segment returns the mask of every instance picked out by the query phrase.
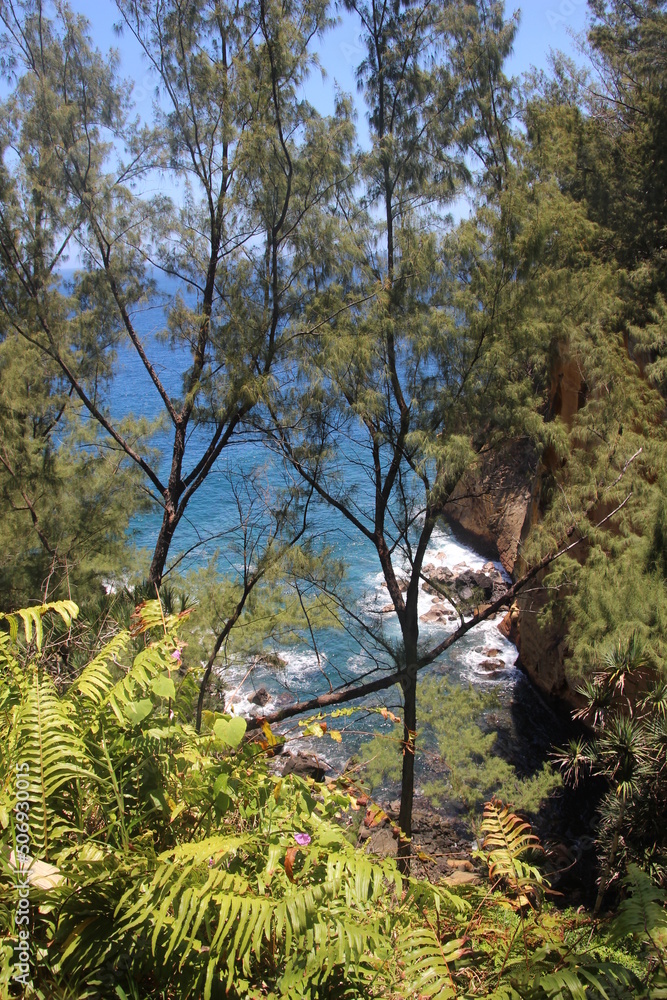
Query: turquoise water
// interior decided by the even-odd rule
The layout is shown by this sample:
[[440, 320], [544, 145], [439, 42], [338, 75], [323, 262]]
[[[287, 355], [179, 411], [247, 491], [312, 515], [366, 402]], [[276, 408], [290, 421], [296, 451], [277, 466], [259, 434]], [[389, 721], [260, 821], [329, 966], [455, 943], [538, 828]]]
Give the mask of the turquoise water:
[[[259, 711], [248, 699], [263, 685], [272, 698], [262, 711], [270, 711], [291, 700], [300, 700], [329, 689], [329, 678], [333, 686], [369, 671], [375, 666], [392, 667], [389, 655], [374, 648], [351, 621], [347, 623], [351, 631], [329, 629], [315, 634], [317, 652], [304, 632], [304, 642], [275, 648], [285, 665], [269, 667], [260, 663], [230, 663], [224, 668], [225, 710], [245, 715]], [[252, 473], [259, 489], [270, 496], [280, 479], [280, 464], [260, 443], [241, 438], [227, 448], [191, 502], [175, 536], [168, 563], [198, 542], [198, 546], [179, 566], [180, 572], [199, 566], [219, 551], [221, 570], [234, 565], [233, 530], [238, 524], [237, 494], [245, 489]], [[399, 634], [395, 614], [382, 610], [389, 602], [374, 547], [332, 509], [314, 503], [310, 520], [313, 529], [348, 566], [347, 586], [356, 614], [379, 625], [385, 638], [398, 642]], [[510, 689], [514, 686], [516, 650], [497, 630], [497, 620], [480, 624], [429, 669], [434, 673], [446, 673], [455, 680]], [[132, 414], [154, 419], [162, 413], [162, 402], [134, 349], [125, 346], [119, 351], [118, 372], [112, 387], [112, 414], [117, 418]], [[188, 352], [174, 349], [155, 338], [163, 319], [161, 308], [147, 309], [136, 318], [148, 351], [167, 389], [176, 395], [180, 391], [181, 372], [190, 363]], [[457, 542], [444, 525], [435, 531], [425, 563], [482, 569], [486, 558]], [[133, 524], [137, 545], [152, 550], [162, 516], [158, 505]], [[191, 436], [186, 454], [186, 470], [193, 466], [205, 445], [207, 433], [202, 428]], [[153, 436], [152, 445], [162, 450], [161, 473], [166, 476], [170, 453], [170, 437], [166, 425]], [[362, 508], [369, 489], [362, 469], [347, 462], [347, 476], [359, 487], [358, 501]], [[447, 629], [455, 629], [456, 621], [445, 625], [422, 623], [423, 640], [439, 641]], [[492, 657], [503, 662], [505, 668], [490, 678], [479, 664], [489, 657], [488, 649], [496, 650]], [[383, 692], [375, 702], [398, 706], [398, 691]], [[330, 758], [349, 753], [349, 742], [342, 750], [326, 740]], [[423, 592], [420, 597], [420, 614], [426, 614], [433, 599]], [[370, 729], [376, 729], [377, 717], [373, 718]]]

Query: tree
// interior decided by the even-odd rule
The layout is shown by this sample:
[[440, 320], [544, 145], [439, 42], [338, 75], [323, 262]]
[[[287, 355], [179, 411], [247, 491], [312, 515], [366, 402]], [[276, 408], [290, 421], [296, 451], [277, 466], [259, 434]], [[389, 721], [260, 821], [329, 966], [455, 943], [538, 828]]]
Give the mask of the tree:
[[[285, 363], [287, 320], [303, 311], [312, 287], [308, 265], [321, 241], [318, 219], [344, 178], [344, 162], [351, 135], [348, 108], [340, 102], [334, 119], [323, 119], [298, 92], [313, 62], [308, 43], [328, 27], [326, 3], [251, 2], [231, 8], [212, 1], [189, 4], [118, 1], [122, 28], [135, 36], [160, 89], [149, 124], [133, 120], [113, 54], [106, 59], [90, 48], [85, 20], [59, 4], [51, 21], [42, 0], [8, 1], [0, 7], [7, 53], [5, 71], [18, 85], [4, 106], [5, 141], [17, 154], [5, 157], [1, 303], [7, 337], [21, 338], [48, 360], [114, 449], [141, 470], [145, 492], [164, 512], [149, 571], [150, 582], [159, 586], [175, 532], [188, 504], [265, 390], [277, 363]], [[127, 343], [137, 352], [170, 429], [169, 471], [150, 454], [148, 428], [115, 419], [107, 395], [116, 349]], [[152, 354], [154, 344], [139, 332], [136, 307], [155, 295], [160, 274], [177, 282], [177, 294], [168, 300], [162, 337], [187, 355], [180, 393], [166, 388]], [[150, 178], [183, 185], [182, 205], [165, 196], [137, 193], [137, 187]], [[68, 252], [78, 254], [82, 268], [65, 284], [58, 269]]]
[[[526, 102], [525, 117], [530, 154], [537, 178], [557, 183], [565, 219], [575, 213], [586, 216], [591, 234], [585, 254], [573, 257], [572, 268], [597, 286], [594, 306], [564, 330], [562, 352], [574, 374], [575, 410], [562, 425], [569, 439], [559, 461], [545, 462], [540, 472], [541, 524], [524, 553], [529, 560], [547, 551], [564, 527], [575, 518], [588, 541], [575, 560], [562, 560], [547, 581], [547, 621], [557, 622], [561, 639], [567, 634], [566, 672], [573, 684], [596, 671], [600, 647], [606, 642], [625, 643], [636, 631], [656, 664], [664, 659], [666, 639], [663, 610], [667, 597], [659, 553], [667, 456], [664, 423], [663, 349], [665, 288], [663, 162], [667, 134], [664, 113], [665, 60], [664, 56], [665, 16], [658, 3], [595, 3], [588, 41], [594, 72], [578, 71], [559, 59], [552, 79], [543, 78]], [[591, 527], [604, 511], [623, 502], [623, 514], [598, 532]], [[646, 550], [652, 537], [658, 554], [655, 558]], [[533, 614], [545, 600], [539, 596], [529, 609]]]
[[[524, 435], [545, 443], [560, 434], [545, 422], [549, 351], [557, 334], [538, 314], [545, 301], [555, 311], [558, 285], [566, 280], [568, 247], [551, 240], [554, 273], [545, 278], [541, 251], [553, 227], [554, 193], [547, 187], [534, 193], [521, 157], [521, 141], [510, 125], [515, 111], [512, 85], [502, 74], [502, 60], [511, 48], [515, 25], [503, 21], [499, 6], [442, 7], [427, 3], [371, 4], [348, 4], [359, 18], [368, 53], [358, 72], [369, 110], [372, 149], [362, 157], [364, 190], [360, 200], [342, 206], [339, 241], [354, 264], [338, 271], [327, 284], [325, 309], [338, 317], [319, 331], [317, 341], [302, 341], [302, 380], [294, 390], [271, 402], [270, 434], [276, 448], [317, 494], [375, 549], [401, 632], [398, 647], [370, 628], [394, 661], [395, 671], [355, 687], [357, 696], [400, 683], [404, 700], [400, 854], [404, 871], [409, 863], [416, 726], [417, 675], [481, 618], [463, 619], [472, 608], [460, 608], [461, 627], [443, 639], [424, 642], [420, 633], [418, 598], [429, 540], [464, 470], [502, 439]], [[447, 235], [443, 211], [468, 180], [473, 182], [475, 213]], [[312, 701], [322, 705], [339, 701], [334, 694]], [[360, 468], [369, 486], [357, 485]], [[474, 177], [470, 173], [473, 156], [479, 166]], [[493, 609], [514, 596], [513, 588]]]
[[127, 535], [130, 519], [137, 510], [139, 495], [135, 476], [119, 454], [106, 448], [95, 428], [81, 420], [80, 406], [53, 364], [46, 365], [43, 357], [30, 345], [22, 344], [10, 337], [0, 343], [0, 376], [3, 388], [0, 406], [0, 494], [3, 510], [0, 534], [0, 593], [4, 607], [13, 607], [41, 595], [43, 602], [52, 594], [98, 598], [101, 592], [100, 581], [110, 581], [128, 572], [130, 557]]
[[[108, 373], [107, 361], [101, 353], [85, 352], [92, 324], [101, 344], [110, 333], [102, 312], [79, 313], [78, 322], [67, 322], [68, 311], [75, 312], [75, 303], [59, 286], [57, 271], [76, 225], [77, 213], [68, 205], [54, 149], [45, 150], [40, 131], [48, 114], [60, 112], [60, 126], [67, 127], [65, 110], [55, 108], [50, 83], [57, 72], [70, 84], [67, 54], [73, 43], [56, 37], [47, 22], [42, 22], [41, 89], [37, 86], [38, 72], [26, 72], [0, 109], [0, 370], [2, 385], [0, 432], [0, 488], [3, 504], [1, 578], [2, 601], [8, 606], [58, 590], [91, 593], [92, 576], [112, 578], [128, 566], [124, 538], [131, 517], [141, 504], [132, 475], [120, 452], [110, 450], [95, 428], [81, 419], [81, 405], [61, 365], [32, 342], [42, 312], [54, 329], [69, 328], [71, 356], [78, 357], [80, 383], [90, 392]], [[114, 101], [103, 83], [110, 76], [99, 59], [92, 59], [88, 69], [98, 88], [90, 96], [92, 114], [109, 121], [115, 113]], [[27, 44], [35, 38], [28, 31], [20, 52], [10, 43], [5, 50], [2, 67], [11, 78], [20, 57], [37, 60], [39, 54]], [[0, 16], [7, 27], [11, 9], [2, 4]], [[26, 333], [26, 339], [17, 335], [18, 327]]]

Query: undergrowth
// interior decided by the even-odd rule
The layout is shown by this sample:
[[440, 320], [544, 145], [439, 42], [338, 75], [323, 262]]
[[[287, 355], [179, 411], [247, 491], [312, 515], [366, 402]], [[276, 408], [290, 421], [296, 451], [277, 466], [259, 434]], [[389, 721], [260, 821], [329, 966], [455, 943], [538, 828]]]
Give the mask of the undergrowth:
[[[77, 610], [72, 604], [48, 605], [4, 620], [8, 628], [0, 634], [0, 757], [2, 849], [0, 997], [31, 996], [49, 1000], [130, 1000], [356, 998], [596, 998], [664, 996], [665, 896], [638, 867], [628, 870], [625, 900], [615, 921], [593, 924], [586, 915], [555, 911], [548, 902], [549, 885], [540, 871], [540, 846], [529, 827], [498, 801], [487, 802], [479, 860], [489, 872], [483, 884], [454, 889], [400, 876], [394, 859], [373, 859], [350, 845], [340, 819], [353, 803], [348, 789], [269, 773], [270, 730], [263, 741], [247, 742], [243, 720], [222, 715], [207, 716], [208, 728], [199, 735], [180, 715], [187, 679], [181, 678], [178, 630], [184, 615], [166, 614], [157, 601], [138, 607], [131, 629], [118, 633], [66, 684], [56, 683], [59, 645], [72, 640]], [[28, 931], [27, 969], [20, 964], [21, 931]], [[27, 872], [30, 884], [27, 905], [17, 901]]]

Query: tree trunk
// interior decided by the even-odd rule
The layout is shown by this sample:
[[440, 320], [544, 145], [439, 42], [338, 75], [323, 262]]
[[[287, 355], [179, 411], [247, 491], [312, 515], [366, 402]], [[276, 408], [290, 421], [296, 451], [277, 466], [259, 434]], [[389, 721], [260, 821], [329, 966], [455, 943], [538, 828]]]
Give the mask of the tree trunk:
[[400, 838], [397, 855], [399, 869], [402, 875], [409, 876], [410, 866], [415, 758], [416, 727], [417, 660], [418, 622], [415, 605], [410, 623], [404, 620], [403, 629], [405, 656], [405, 673], [402, 683], [404, 702], [404, 730], [402, 744], [403, 759], [402, 763], [401, 800], [399, 815]]
[[406, 677], [403, 683], [404, 703], [404, 731], [402, 745], [403, 754], [401, 788], [401, 800], [399, 816], [400, 840], [397, 854], [399, 870], [403, 876], [410, 876], [410, 865], [412, 826], [416, 730], [416, 707], [417, 673], [416, 664], [413, 663], [406, 672]]
[[149, 572], [149, 581], [155, 586], [159, 588], [161, 584], [166, 562], [173, 537], [180, 519], [177, 514], [173, 504], [169, 500], [165, 508], [162, 522], [156, 542]]

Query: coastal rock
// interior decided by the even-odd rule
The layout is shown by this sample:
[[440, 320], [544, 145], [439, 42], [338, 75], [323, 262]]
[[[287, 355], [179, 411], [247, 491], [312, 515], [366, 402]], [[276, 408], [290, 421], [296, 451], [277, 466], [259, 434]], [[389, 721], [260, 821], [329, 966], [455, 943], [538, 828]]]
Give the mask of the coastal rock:
[[498, 558], [507, 572], [511, 574], [517, 559], [519, 545], [529, 525], [532, 490], [537, 462], [536, 450], [527, 439], [519, 439], [483, 458], [476, 471], [466, 474], [456, 486], [446, 510], [446, 517], [455, 532], [479, 551], [486, 552], [493, 558]]
[[479, 665], [482, 669], [490, 671], [494, 671], [500, 669], [504, 669], [505, 666], [504, 661], [496, 659], [486, 659], [481, 661]]
[[277, 653], [272, 651], [264, 651], [257, 659], [258, 663], [274, 669], [283, 669], [288, 666], [288, 661]]
[[548, 624], [541, 624], [538, 614], [544, 604], [544, 598], [535, 594], [531, 594], [517, 600], [517, 625], [515, 638], [519, 654], [519, 663], [539, 690], [549, 697], [556, 698], [575, 708], [581, 707], [582, 698], [569, 686], [565, 668], [567, 653], [567, 623], [554, 614]]
[[476, 571], [468, 567], [459, 565], [453, 571], [446, 567], [437, 567], [429, 564], [424, 566], [424, 574], [429, 580], [423, 584], [423, 592], [442, 597], [444, 592], [456, 599], [467, 601], [482, 599], [486, 601], [494, 600], [504, 592], [506, 586], [501, 572], [492, 564], [488, 564], [490, 568], [488, 572]]
[[428, 610], [427, 612], [420, 616], [420, 621], [427, 623], [440, 623], [449, 619], [449, 615], [446, 609], [439, 607], [435, 607]]
[[456, 870], [442, 879], [443, 883], [450, 886], [459, 886], [465, 884], [479, 884], [480, 880], [479, 876], [473, 872]]
[[275, 699], [277, 705], [283, 706], [289, 704], [293, 703], [295, 699], [294, 695], [287, 691], [284, 691], [277, 695]]
[[497, 626], [502, 635], [518, 647], [519, 643], [519, 609], [515, 602], [508, 612]]
[[326, 769], [322, 762], [314, 755], [306, 754], [302, 752], [298, 752], [296, 756], [290, 756], [283, 766], [282, 773], [282, 777], [293, 774], [303, 778], [311, 777], [316, 782], [323, 782], [325, 778]]
[[263, 707], [270, 701], [270, 696], [266, 688], [262, 686], [248, 699], [250, 703]]

